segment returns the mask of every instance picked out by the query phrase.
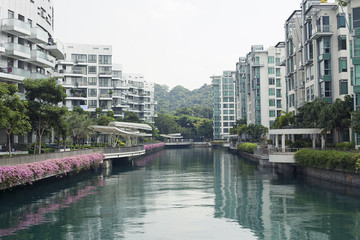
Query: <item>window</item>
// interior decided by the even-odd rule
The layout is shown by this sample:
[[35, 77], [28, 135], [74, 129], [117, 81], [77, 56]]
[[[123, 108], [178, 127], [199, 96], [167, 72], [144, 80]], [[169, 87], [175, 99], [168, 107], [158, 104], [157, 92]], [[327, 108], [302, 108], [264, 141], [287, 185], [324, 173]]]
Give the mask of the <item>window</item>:
[[330, 97], [332, 96], [331, 83], [332, 82], [321, 82], [320, 85], [320, 96], [323, 97]]
[[88, 73], [91, 74], [96, 74], [97, 72], [97, 67], [95, 66], [89, 66], [88, 69]]
[[87, 55], [85, 54], [72, 54], [71, 57], [72, 61], [76, 63], [78, 62], [85, 63], [87, 62]]
[[224, 122], [223, 125], [223, 127], [228, 127], [229, 126], [228, 122]]
[[[360, 37], [355, 37], [353, 38], [354, 46], [354, 57], [360, 57]], [[360, 22], [359, 23], [360, 25]]]
[[360, 28], [360, 7], [356, 8], [353, 8], [353, 12], [352, 17], [353, 15], [353, 28], [356, 29]]
[[96, 63], [97, 61], [97, 55], [91, 54], [89, 54], [88, 57], [88, 63]]
[[268, 59], [268, 63], [270, 64], [274, 64], [274, 56], [269, 56]]
[[269, 78], [269, 85], [275, 85], [275, 79], [273, 78]]
[[8, 18], [10, 19], [14, 18], [14, 12], [10, 10], [8, 10]]
[[347, 72], [347, 58], [339, 58], [339, 72]]
[[108, 64], [108, 65], [112, 64], [112, 56], [110, 55], [99, 55], [99, 64]]
[[88, 77], [88, 85], [95, 86], [97, 85], [97, 78], [95, 77]]
[[360, 85], [360, 65], [354, 65], [355, 69], [355, 85]]
[[348, 94], [348, 81], [346, 80], [340, 80], [339, 83], [340, 95], [343, 95]]
[[275, 110], [270, 110], [269, 113], [269, 117], [275, 117]]
[[88, 89], [88, 96], [91, 97], [97, 97], [97, 89]]
[[276, 105], [277, 108], [282, 108], [282, 101], [281, 100], [277, 100], [276, 103], [277, 107]]
[[275, 106], [275, 99], [269, 99], [269, 106]]
[[275, 61], [276, 59], [276, 66], [280, 66], [280, 58], [276, 58]]
[[88, 100], [88, 107], [91, 108], [96, 108], [97, 106], [97, 100]]
[[223, 108], [228, 108], [228, 104], [223, 104]]
[[307, 87], [306, 90], [306, 101], [309, 102], [310, 100], [310, 87]]
[[223, 119], [225, 121], [229, 120], [228, 119], [228, 116], [224, 116]]
[[277, 77], [281, 76], [281, 73], [280, 68], [276, 68], [276, 75]]
[[276, 97], [281, 98], [281, 89], [276, 89]]
[[314, 89], [314, 85], [311, 85], [310, 88], [310, 99], [312, 102], [315, 98], [314, 92], [315, 94]]
[[276, 87], [281, 87], [281, 79], [280, 78], [276, 78]]
[[274, 74], [274, 69], [275, 68], [272, 67], [268, 68], [268, 74]]
[[228, 110], [223, 110], [223, 114], [228, 114]]
[[347, 48], [346, 35], [339, 35], [338, 38], [338, 48], [339, 52], [341, 50], [346, 50]]
[[346, 27], [345, 18], [344, 14], [338, 14], [337, 17], [337, 28], [344, 28]]
[[275, 89], [273, 88], [269, 88], [269, 96], [275, 96]]

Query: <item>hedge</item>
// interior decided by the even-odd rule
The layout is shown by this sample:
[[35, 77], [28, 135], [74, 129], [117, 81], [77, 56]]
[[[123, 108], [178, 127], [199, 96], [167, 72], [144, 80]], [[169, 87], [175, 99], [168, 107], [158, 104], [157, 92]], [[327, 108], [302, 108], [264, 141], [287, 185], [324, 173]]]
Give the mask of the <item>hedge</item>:
[[297, 163], [303, 166], [310, 167], [324, 168], [327, 169], [332, 170], [336, 169], [351, 172], [356, 172], [360, 170], [360, 153], [345, 152], [334, 150], [321, 150], [305, 149], [301, 149], [295, 153], [295, 159]]
[[239, 143], [237, 146], [237, 150], [249, 153], [252, 153], [252, 155], [257, 147], [257, 144], [255, 143]]

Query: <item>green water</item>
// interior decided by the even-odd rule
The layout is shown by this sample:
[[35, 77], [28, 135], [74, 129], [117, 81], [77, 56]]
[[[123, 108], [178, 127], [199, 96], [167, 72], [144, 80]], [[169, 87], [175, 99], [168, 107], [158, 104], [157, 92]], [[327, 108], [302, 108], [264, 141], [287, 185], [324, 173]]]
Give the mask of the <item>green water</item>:
[[0, 193], [0, 239], [183, 239], [352, 239], [358, 239], [360, 234], [359, 218], [360, 196], [359, 190], [313, 180], [298, 179], [290, 174], [280, 174], [271, 169], [263, 169], [257, 165], [221, 150], [199, 149], [182, 149], [161, 151], [114, 167], [110, 170], [88, 173], [37, 184], [33, 186]]

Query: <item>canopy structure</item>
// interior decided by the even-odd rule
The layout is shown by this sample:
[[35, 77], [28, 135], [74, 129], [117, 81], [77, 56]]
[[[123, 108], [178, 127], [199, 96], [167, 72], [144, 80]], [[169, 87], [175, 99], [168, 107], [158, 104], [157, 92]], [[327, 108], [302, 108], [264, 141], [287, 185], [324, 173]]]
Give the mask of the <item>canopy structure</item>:
[[173, 142], [178, 140], [179, 139], [183, 139], [183, 135], [182, 137], [181, 133], [174, 133], [172, 134], [160, 134], [160, 136], [166, 138], [167, 140], [167, 142]]
[[109, 135], [111, 138], [112, 143], [113, 147], [115, 147], [118, 141], [120, 136], [125, 139], [126, 145], [127, 146], [137, 145], [138, 139], [138, 137], [150, 137], [153, 135], [149, 133], [143, 133], [138, 130], [143, 130], [152, 131], [152, 129], [149, 125], [145, 124], [134, 123], [122, 122], [110, 122], [108, 126], [103, 126], [93, 125], [92, 127], [95, 131], [100, 133]]
[[126, 122], [110, 122], [108, 126], [113, 126], [124, 129], [129, 130], [139, 130], [152, 131], [152, 127], [147, 124], [136, 123]]
[[285, 151], [285, 143], [286, 135], [290, 135], [292, 138], [292, 140], [294, 140], [294, 136], [297, 135], [312, 135], [312, 140], [313, 148], [315, 148], [316, 144], [316, 136], [319, 135], [321, 136], [321, 145], [324, 149], [325, 141], [324, 137], [325, 136], [321, 135], [322, 129], [316, 128], [297, 128], [295, 129], [270, 129], [269, 131], [269, 135], [275, 135], [275, 147], [278, 148], [278, 136], [280, 135], [282, 139], [281, 143], [282, 145], [281, 147], [282, 151]]

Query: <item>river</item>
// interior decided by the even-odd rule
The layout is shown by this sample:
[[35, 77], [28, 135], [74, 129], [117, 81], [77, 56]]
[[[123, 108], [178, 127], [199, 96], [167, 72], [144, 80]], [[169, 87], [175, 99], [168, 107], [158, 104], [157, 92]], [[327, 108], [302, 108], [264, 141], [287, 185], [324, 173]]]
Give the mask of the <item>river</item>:
[[0, 239], [161, 239], [317, 239], [359, 239], [360, 231], [359, 213], [360, 201], [360, 190], [309, 179], [303, 179], [287, 174], [280, 174], [269, 168], [263, 169], [258, 165], [222, 150], [200, 149], [189, 149], [164, 150], [126, 162], [114, 165], [111, 169], [66, 177], [38, 183], [34, 185], [0, 193]]

